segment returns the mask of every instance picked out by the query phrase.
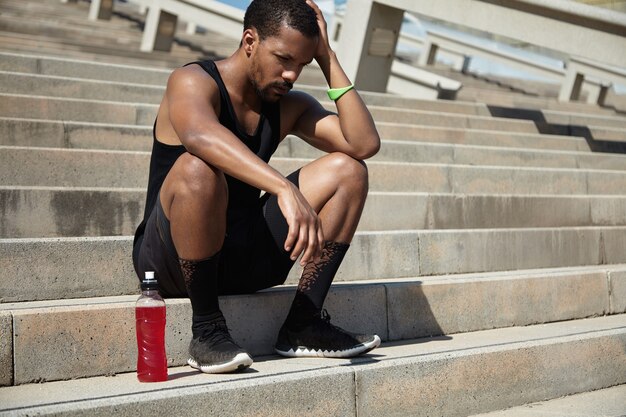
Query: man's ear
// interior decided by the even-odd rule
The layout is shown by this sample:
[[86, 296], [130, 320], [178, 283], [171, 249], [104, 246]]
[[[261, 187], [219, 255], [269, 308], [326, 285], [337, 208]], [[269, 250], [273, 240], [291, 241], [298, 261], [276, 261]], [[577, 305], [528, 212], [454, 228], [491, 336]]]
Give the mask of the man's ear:
[[242, 39], [242, 46], [247, 56], [251, 55], [259, 40], [258, 33], [255, 28], [248, 28], [243, 32]]

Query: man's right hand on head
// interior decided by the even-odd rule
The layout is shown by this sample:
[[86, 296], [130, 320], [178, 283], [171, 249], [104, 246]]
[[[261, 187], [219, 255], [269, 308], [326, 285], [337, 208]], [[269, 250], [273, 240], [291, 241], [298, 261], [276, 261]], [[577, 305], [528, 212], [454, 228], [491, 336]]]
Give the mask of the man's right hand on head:
[[321, 222], [316, 212], [310, 205], [297, 187], [290, 182], [282, 191], [277, 194], [278, 203], [281, 211], [287, 222], [289, 229], [284, 248], [290, 255], [291, 259], [295, 261], [301, 253], [303, 255], [300, 262], [302, 266], [309, 262], [318, 258], [321, 254], [324, 238]]

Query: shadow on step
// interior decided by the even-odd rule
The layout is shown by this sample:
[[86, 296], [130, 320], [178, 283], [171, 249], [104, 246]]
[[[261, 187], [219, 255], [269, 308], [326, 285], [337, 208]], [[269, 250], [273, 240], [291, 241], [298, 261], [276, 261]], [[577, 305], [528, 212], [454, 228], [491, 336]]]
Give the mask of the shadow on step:
[[592, 152], [615, 153], [626, 153], [626, 142], [613, 141], [595, 137], [592, 131], [587, 126], [581, 125], [561, 124], [548, 122], [541, 110], [510, 108], [498, 106], [488, 105], [490, 115], [494, 117], [522, 120], [526, 120], [534, 122], [538, 132], [541, 134], [552, 135], [562, 135], [580, 137], [584, 138]]

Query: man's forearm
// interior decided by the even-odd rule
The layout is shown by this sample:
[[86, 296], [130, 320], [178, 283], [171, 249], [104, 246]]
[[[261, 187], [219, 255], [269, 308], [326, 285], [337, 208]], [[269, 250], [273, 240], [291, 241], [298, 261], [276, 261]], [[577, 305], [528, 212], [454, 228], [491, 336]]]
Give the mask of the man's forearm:
[[279, 172], [256, 155], [244, 144], [227, 131], [217, 133], [216, 130], [227, 130], [220, 125], [215, 127], [212, 134], [202, 135], [195, 135], [184, 140], [184, 145], [188, 151], [226, 174], [252, 186], [274, 195], [284, 190], [289, 181]]
[[[347, 142], [354, 148], [357, 153], [365, 158], [371, 156], [376, 153], [380, 145], [380, 141], [372, 116], [357, 91], [354, 89], [349, 91], [335, 101], [336, 105], [342, 132]], [[328, 55], [317, 60], [330, 88], [339, 88], [349, 86], [351, 82], [341, 66], [334, 51], [330, 51]]]

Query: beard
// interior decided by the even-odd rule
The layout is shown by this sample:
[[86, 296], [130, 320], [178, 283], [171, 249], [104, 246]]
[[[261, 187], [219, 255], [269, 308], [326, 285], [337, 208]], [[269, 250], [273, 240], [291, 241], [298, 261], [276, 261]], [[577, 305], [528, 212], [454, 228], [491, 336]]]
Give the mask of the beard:
[[284, 89], [288, 92], [293, 88], [293, 84], [285, 81], [281, 82], [273, 82], [261, 87], [255, 80], [254, 87], [258, 95], [263, 101], [272, 102], [278, 101], [282, 96], [282, 94], [277, 94], [273, 89], [275, 88]]

